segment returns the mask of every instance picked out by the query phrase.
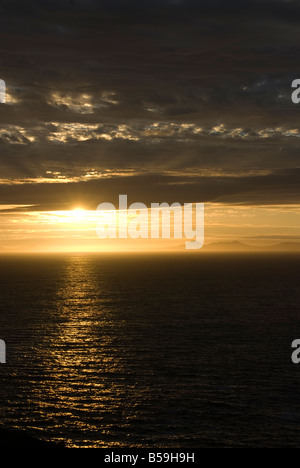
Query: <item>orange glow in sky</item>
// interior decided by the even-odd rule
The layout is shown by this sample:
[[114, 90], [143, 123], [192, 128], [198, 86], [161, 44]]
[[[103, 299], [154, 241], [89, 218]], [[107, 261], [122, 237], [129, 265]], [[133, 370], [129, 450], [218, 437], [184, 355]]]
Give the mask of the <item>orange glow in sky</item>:
[[[85, 209], [79, 205], [75, 206], [73, 210], [51, 211], [25, 211], [17, 211], [15, 207], [13, 211], [6, 211], [4, 204], [0, 210], [1, 227], [0, 242], [2, 252], [85, 251], [91, 251], [172, 250], [183, 250], [184, 239], [98, 239], [96, 232], [97, 222], [99, 218], [99, 212]], [[205, 209], [205, 248], [215, 245], [226, 249], [226, 244], [238, 241], [246, 246], [262, 248], [288, 242], [296, 242], [300, 235], [300, 205], [270, 206], [244, 206], [216, 204], [206, 204]]]

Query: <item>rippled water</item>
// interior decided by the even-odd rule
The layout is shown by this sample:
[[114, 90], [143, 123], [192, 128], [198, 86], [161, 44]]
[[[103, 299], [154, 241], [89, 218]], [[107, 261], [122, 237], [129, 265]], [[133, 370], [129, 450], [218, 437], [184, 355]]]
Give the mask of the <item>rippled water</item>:
[[0, 416], [3, 427], [26, 429], [30, 433], [46, 440], [62, 440], [70, 447], [223, 447], [236, 446], [297, 447], [300, 440], [300, 367], [291, 363], [291, 342], [300, 336], [299, 256], [247, 256], [170, 254], [161, 256], [114, 255], [2, 256], [0, 270], [1, 291], [0, 314], [0, 338], [7, 342], [7, 365], [0, 365]]

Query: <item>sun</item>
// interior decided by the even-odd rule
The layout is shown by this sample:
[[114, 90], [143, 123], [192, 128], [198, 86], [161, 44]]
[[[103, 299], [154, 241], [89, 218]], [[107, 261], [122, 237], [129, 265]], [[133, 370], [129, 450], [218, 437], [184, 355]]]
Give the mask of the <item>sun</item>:
[[86, 212], [86, 210], [80, 207], [77, 207], [72, 210], [72, 216], [75, 220], [79, 220], [83, 219], [84, 216]]

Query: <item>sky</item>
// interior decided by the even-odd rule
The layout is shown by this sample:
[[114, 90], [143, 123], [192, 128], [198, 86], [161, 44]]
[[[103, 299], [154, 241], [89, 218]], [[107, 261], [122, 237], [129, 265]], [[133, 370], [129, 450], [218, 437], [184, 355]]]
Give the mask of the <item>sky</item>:
[[[292, 81], [300, 77], [300, 2], [291, 0], [224, 1], [212, 0], [125, 0], [121, 1], [63, 0], [2, 0], [0, 8], [0, 79], [5, 80], [7, 91], [6, 104], [0, 104], [0, 251], [63, 250], [67, 249], [88, 250], [106, 249], [108, 244], [96, 238], [94, 209], [102, 202], [117, 203], [119, 194], [127, 194], [130, 203], [205, 203], [205, 235], [208, 243], [235, 241], [260, 245], [300, 241], [299, 223], [300, 203], [299, 164], [300, 106], [291, 101]], [[87, 209], [83, 217], [68, 211], [78, 207]]]

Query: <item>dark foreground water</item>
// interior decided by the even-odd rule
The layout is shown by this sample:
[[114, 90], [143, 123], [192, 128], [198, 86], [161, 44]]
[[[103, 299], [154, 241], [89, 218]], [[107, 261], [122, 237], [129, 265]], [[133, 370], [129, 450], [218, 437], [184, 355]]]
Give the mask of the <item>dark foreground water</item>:
[[7, 365], [0, 364], [0, 427], [26, 429], [28, 433], [47, 440], [62, 440], [70, 447], [194, 447], [298, 447], [300, 443], [300, 367], [291, 363], [291, 342], [300, 336], [300, 255], [245, 255], [171, 254], [151, 256], [124, 255], [6, 256], [0, 257], [0, 338], [7, 341]]

